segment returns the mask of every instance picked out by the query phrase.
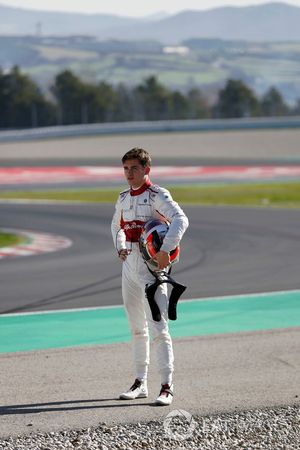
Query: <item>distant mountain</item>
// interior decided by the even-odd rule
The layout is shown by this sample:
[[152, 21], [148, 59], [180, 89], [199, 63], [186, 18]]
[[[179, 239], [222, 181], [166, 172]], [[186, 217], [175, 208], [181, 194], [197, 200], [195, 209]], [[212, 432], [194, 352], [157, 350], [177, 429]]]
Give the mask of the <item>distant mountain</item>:
[[300, 8], [283, 3], [275, 2], [257, 6], [216, 8], [204, 11], [184, 11], [177, 14], [165, 17], [164, 13], [144, 18], [134, 18], [100, 14], [87, 14], [38, 11], [0, 6], [0, 34], [18, 35], [22, 34], [65, 35], [94, 35], [101, 39], [135, 40], [154, 39], [172, 45], [191, 38], [220, 38], [226, 40], [271, 41], [285, 41], [300, 40]]
[[109, 29], [126, 26], [130, 26], [134, 23], [138, 22], [138, 19], [106, 14], [87, 14], [75, 13], [53, 12], [25, 9], [9, 7], [0, 4], [0, 35], [9, 35], [36, 34], [38, 28], [45, 35], [92, 35], [97, 36]]
[[143, 20], [151, 21], [155, 21], [167, 18], [168, 17], [170, 17], [170, 14], [164, 11], [161, 11], [154, 13], [147, 16], [142, 17]]
[[[264, 5], [244, 7], [228, 7], [216, 8], [205, 11], [184, 11], [177, 14], [151, 24], [139, 24], [135, 26], [134, 31], [127, 27], [122, 27], [118, 30], [119, 36], [124, 34], [129, 39], [144, 39], [155, 36], [155, 39], [167, 43], [177, 43], [190, 38], [220, 38], [226, 40], [271, 41], [285, 41], [300, 40], [300, 8], [283, 3], [269, 3]], [[111, 36], [116, 30], [111, 29], [106, 32]]]

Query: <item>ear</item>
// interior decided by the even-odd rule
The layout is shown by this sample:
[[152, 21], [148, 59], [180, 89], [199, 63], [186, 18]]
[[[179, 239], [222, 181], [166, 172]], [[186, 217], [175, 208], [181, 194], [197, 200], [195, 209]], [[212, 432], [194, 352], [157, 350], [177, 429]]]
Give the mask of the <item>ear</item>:
[[150, 167], [146, 167], [145, 172], [145, 173], [147, 176], [150, 172]]

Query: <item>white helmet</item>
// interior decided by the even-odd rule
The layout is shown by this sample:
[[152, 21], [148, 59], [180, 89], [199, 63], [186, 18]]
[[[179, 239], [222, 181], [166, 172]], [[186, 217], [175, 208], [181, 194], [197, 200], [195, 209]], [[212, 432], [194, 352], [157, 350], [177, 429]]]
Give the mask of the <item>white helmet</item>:
[[[155, 256], [159, 251], [163, 243], [164, 238], [169, 229], [169, 225], [164, 221], [157, 219], [152, 219], [145, 223], [143, 227], [143, 231], [139, 241], [139, 247], [143, 258], [151, 270], [158, 270], [158, 265], [155, 259], [154, 260]], [[179, 254], [180, 250], [178, 245], [176, 248], [169, 253], [170, 259], [170, 264], [173, 264], [177, 262], [179, 258]]]

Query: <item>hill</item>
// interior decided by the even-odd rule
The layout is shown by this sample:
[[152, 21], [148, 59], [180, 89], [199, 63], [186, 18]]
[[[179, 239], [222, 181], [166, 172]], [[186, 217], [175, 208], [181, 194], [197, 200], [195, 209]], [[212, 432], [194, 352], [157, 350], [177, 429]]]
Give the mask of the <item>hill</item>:
[[102, 33], [113, 27], [117, 28], [123, 26], [130, 26], [137, 21], [131, 18], [105, 14], [87, 14], [75, 13], [51, 12], [27, 9], [17, 8], [6, 6], [0, 4], [0, 35], [23, 35], [25, 34], [34, 35], [38, 32], [47, 35], [59, 35], [63, 36], [72, 35], [80, 35], [80, 34], [97, 36]]
[[[137, 24], [133, 30], [127, 27], [122, 27], [118, 30], [119, 36], [126, 35], [127, 39], [145, 39], [155, 36], [156, 39], [162, 42], [175, 44], [183, 40], [191, 38], [219, 38], [227, 40], [270, 41], [288, 41], [300, 39], [300, 8], [283, 3], [269, 3], [264, 5], [244, 7], [226, 7], [216, 8], [205, 11], [185, 11], [159, 21], [153, 23], [143, 24]], [[112, 32], [116, 32], [116, 29], [109, 29], [101, 34], [105, 37], [112, 37]]]
[[184, 91], [190, 88], [198, 87], [206, 91], [222, 87], [228, 78], [241, 79], [261, 96], [271, 85], [279, 89], [289, 103], [295, 103], [300, 97], [299, 75], [300, 71], [300, 42], [273, 42], [255, 43], [246, 41], [211, 39], [190, 39], [182, 42], [182, 46], [187, 51], [182, 54], [166, 52], [169, 47], [154, 41], [120, 41], [114, 40], [100, 41], [95, 38], [79, 36], [67, 37], [0, 37], [0, 70], [9, 71], [14, 65], [18, 65], [28, 74], [46, 91], [53, 82], [56, 74], [68, 68], [87, 81], [95, 83], [104, 80], [115, 85], [122, 83], [131, 86], [136, 85], [148, 76], [156, 75], [166, 86]]
[[47, 35], [86, 35], [95, 36], [101, 39], [135, 40], [148, 39], [155, 39], [163, 43], [174, 44], [190, 38], [219, 38], [227, 40], [272, 41], [285, 41], [300, 40], [300, 8], [283, 3], [275, 2], [262, 5], [242, 7], [226, 7], [216, 8], [204, 11], [184, 11], [167, 17], [163, 14], [146, 18], [134, 18], [103, 14], [90, 14], [49, 12], [0, 6], [0, 35], [42, 34]]

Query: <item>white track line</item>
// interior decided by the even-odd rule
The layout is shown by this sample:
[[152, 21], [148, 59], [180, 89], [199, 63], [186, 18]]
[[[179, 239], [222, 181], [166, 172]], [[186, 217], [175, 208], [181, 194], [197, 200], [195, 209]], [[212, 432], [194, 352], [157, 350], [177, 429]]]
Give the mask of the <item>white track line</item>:
[[[300, 299], [300, 290], [287, 290], [283, 291], [273, 291], [262, 293], [240, 294], [234, 295], [230, 295], [214, 297], [202, 298], [191, 299], [181, 300], [185, 303], [194, 302], [205, 302], [210, 301], [231, 299], [235, 300], [239, 300], [244, 298], [253, 297], [266, 297], [272, 295], [279, 296], [287, 294], [294, 294], [298, 293]], [[0, 318], [3, 317], [8, 317], [33, 315], [37, 315], [42, 314], [42, 315], [49, 314], [72, 313], [82, 312], [89, 311], [93, 311], [105, 309], [123, 309], [123, 305], [107, 305], [103, 306], [91, 307], [78, 308], [60, 309], [56, 310], [40, 311], [29, 312], [19, 313], [0, 314]]]

